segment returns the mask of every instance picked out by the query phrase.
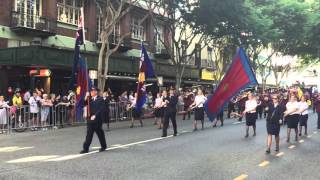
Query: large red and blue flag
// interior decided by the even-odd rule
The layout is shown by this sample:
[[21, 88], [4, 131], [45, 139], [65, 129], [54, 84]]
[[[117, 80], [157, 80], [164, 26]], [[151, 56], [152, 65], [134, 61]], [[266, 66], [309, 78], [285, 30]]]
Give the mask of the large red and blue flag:
[[243, 48], [239, 48], [232, 62], [232, 63], [224, 77], [218, 86], [216, 90], [213, 95], [209, 97], [205, 104], [205, 111], [208, 116], [210, 121], [213, 121], [217, 114], [222, 110], [232, 97], [238, 93], [241, 90], [249, 86], [258, 84], [255, 76], [251, 68], [247, 57]]
[[[86, 61], [82, 58], [80, 58], [78, 62], [77, 79], [76, 98], [76, 117], [77, 121], [80, 121], [82, 118], [83, 111], [85, 103], [85, 96], [89, 89], [91, 85], [88, 74], [88, 70]], [[88, 106], [87, 108], [89, 108]]]
[[151, 61], [143, 44], [142, 42], [141, 47], [141, 54], [139, 72], [137, 90], [136, 105], [135, 107], [137, 112], [141, 112], [142, 108], [146, 101], [147, 97], [145, 85], [145, 82], [146, 78], [152, 78], [156, 77]]

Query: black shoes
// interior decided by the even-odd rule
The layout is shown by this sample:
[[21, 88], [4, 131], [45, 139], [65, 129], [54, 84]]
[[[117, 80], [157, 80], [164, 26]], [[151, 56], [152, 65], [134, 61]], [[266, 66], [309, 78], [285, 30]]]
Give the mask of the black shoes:
[[266, 151], [266, 154], [270, 154], [270, 149], [269, 147]]
[[174, 133], [173, 136], [177, 136], [177, 133]]
[[80, 151], [80, 154], [85, 154], [89, 152], [88, 150], [84, 150]]
[[106, 148], [100, 148], [99, 151], [100, 152], [106, 151]]
[[254, 133], [253, 136], [256, 136], [256, 133]]
[[275, 151], [278, 152], [279, 152], [279, 147], [276, 147]]
[[249, 135], [247, 134], [246, 133], [245, 138], [248, 138]]

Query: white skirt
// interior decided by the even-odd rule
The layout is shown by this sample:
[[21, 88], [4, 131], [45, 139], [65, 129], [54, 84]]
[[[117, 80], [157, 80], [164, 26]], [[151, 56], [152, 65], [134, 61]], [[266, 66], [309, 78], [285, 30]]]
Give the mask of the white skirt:
[[0, 110], [0, 124], [7, 124], [7, 112], [5, 108], [1, 109]]

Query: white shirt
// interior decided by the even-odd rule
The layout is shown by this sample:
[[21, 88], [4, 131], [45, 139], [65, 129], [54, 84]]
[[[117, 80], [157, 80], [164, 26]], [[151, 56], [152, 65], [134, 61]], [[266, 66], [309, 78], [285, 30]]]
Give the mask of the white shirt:
[[24, 101], [28, 102], [31, 96], [30, 92], [28, 90], [24, 95], [23, 100], [24, 98]]
[[245, 104], [245, 111], [248, 113], [255, 113], [256, 111], [256, 109], [257, 105], [258, 105], [256, 100], [254, 99], [250, 100], [247, 100]]
[[30, 113], [39, 113], [39, 108], [37, 102], [37, 101], [41, 101], [41, 98], [38, 96], [34, 97], [33, 95], [31, 98], [30, 97], [28, 102], [30, 105]]
[[[289, 112], [295, 109], [299, 109], [300, 108], [299, 103], [300, 102], [288, 102], [286, 105], [287, 112], [288, 110]], [[288, 115], [299, 114], [299, 112], [297, 111], [293, 113], [291, 113]]]
[[195, 98], [195, 106], [201, 108], [199, 107], [203, 107], [203, 105], [207, 99], [204, 95], [196, 95]]
[[155, 103], [155, 108], [158, 108], [162, 106], [163, 100], [161, 97], [160, 98], [156, 98]]
[[305, 109], [307, 109], [300, 114], [302, 115], [307, 115], [308, 113], [308, 107], [309, 107], [307, 103], [308, 102], [300, 102], [299, 105], [300, 105], [299, 108], [300, 111]]

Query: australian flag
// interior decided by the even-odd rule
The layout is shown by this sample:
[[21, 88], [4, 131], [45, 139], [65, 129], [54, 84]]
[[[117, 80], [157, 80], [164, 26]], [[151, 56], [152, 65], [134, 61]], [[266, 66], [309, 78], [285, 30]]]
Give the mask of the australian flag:
[[151, 61], [143, 44], [142, 42], [141, 47], [141, 54], [140, 63], [138, 80], [137, 91], [136, 103], [136, 107], [135, 107], [137, 112], [141, 112], [142, 108], [146, 101], [147, 97], [145, 86], [145, 82], [146, 78], [152, 78], [156, 77]]
[[258, 84], [255, 76], [251, 68], [247, 57], [243, 48], [239, 48], [234, 58], [230, 67], [214, 93], [211, 97], [209, 97], [205, 104], [205, 110], [211, 122], [217, 115], [225, 106], [229, 100], [241, 90], [251, 85], [256, 85]]

